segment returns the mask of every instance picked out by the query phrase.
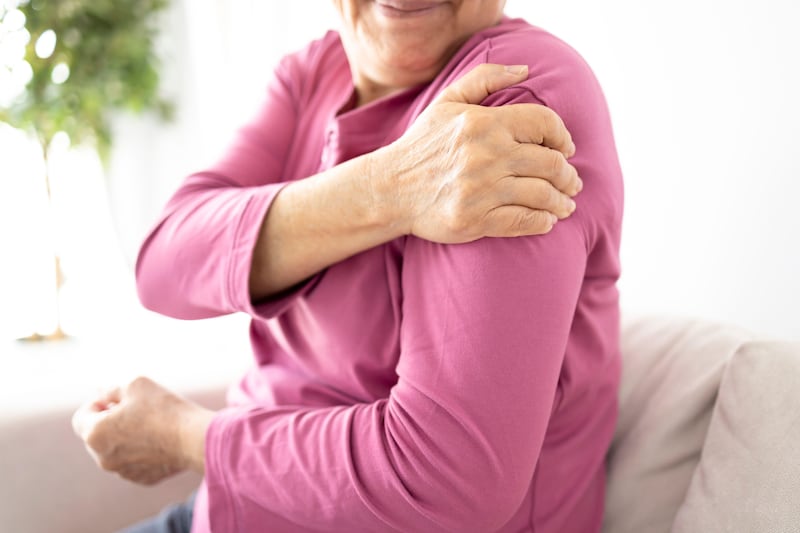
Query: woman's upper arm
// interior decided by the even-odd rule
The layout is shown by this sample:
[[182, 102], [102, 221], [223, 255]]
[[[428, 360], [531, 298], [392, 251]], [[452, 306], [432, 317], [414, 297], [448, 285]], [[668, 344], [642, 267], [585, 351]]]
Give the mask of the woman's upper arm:
[[[621, 177], [605, 102], [591, 73], [580, 64], [562, 67], [561, 71], [570, 74], [561, 80], [532, 79], [520, 85], [494, 93], [483, 104], [491, 106], [522, 103], [548, 105], [561, 115], [574, 138], [578, 152], [571, 160], [584, 180], [584, 189], [576, 198], [578, 208], [572, 216], [557, 223], [549, 234], [531, 237], [483, 239], [468, 244], [446, 245], [408, 238], [403, 259], [403, 319], [397, 384], [387, 410], [405, 413], [419, 425], [437, 429], [437, 436], [450, 435], [444, 446], [453, 446], [465, 464], [476, 465], [455, 485], [463, 490], [462, 503], [476, 505], [496, 491], [499, 516], [514, 509], [528, 488], [553, 410], [557, 386], [570, 336], [582, 334], [573, 330], [573, 322], [586, 275], [615, 279], [618, 274], [618, 248], [622, 206]], [[410, 487], [411, 492], [436, 500], [436, 487]], [[594, 325], [606, 324], [601, 316]]]
[[136, 266], [137, 286], [141, 301], [147, 307], [161, 313], [180, 318], [204, 318], [250, 308], [249, 293], [246, 287], [254, 244], [266, 212], [282, 186], [284, 168], [296, 126], [296, 105], [293, 85], [299, 77], [290, 56], [279, 65], [268, 87], [262, 104], [250, 122], [239, 131], [221, 158], [207, 169], [189, 176], [171, 198], [141, 247]]
[[[403, 270], [403, 323], [401, 333], [402, 356], [397, 368], [399, 379], [392, 397], [396, 405], [420, 426], [436, 428], [440, 441], [435, 445], [455, 448], [468, 471], [456, 486], [465, 492], [464, 501], [478, 504], [499, 490], [495, 504], [515, 509], [528, 487], [551, 414], [558, 380], [587, 261], [586, 243], [579, 219], [562, 220], [549, 235], [508, 239], [484, 239], [464, 245], [443, 245], [415, 239], [407, 241]], [[411, 487], [414, 494], [426, 491], [426, 487]]]

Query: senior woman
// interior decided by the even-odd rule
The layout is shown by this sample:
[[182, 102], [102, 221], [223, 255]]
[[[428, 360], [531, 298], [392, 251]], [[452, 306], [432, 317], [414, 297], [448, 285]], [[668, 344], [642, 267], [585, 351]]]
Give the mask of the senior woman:
[[[190, 518], [192, 532], [399, 531], [493, 531], [586, 532], [599, 530], [603, 512], [604, 458], [615, 425], [618, 376], [618, 253], [622, 206], [621, 177], [605, 102], [591, 71], [573, 49], [542, 30], [503, 16], [503, 0], [337, 0], [343, 31], [330, 33], [280, 62], [260, 111], [215, 166], [187, 178], [144, 243], [137, 263], [137, 283], [145, 307], [185, 320], [245, 311], [252, 316], [250, 333], [256, 365], [229, 393], [229, 408], [209, 412], [142, 377], [78, 410], [74, 425], [101, 466], [135, 482], [152, 483], [186, 468], [205, 473]], [[177, 508], [159, 527], [177, 518]]]

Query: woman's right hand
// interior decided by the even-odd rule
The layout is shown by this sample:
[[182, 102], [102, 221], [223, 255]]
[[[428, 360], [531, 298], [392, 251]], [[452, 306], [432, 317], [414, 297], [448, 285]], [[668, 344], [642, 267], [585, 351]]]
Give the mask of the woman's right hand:
[[574, 168], [566, 160], [575, 150], [570, 136], [557, 114], [543, 106], [524, 103], [489, 108], [477, 105], [490, 94], [527, 79], [527, 67], [511, 71], [500, 65], [480, 65], [443, 91], [396, 142], [347, 161], [311, 177], [287, 183], [273, 201], [261, 226], [252, 256], [249, 277], [250, 302], [258, 302], [289, 288], [312, 275], [353, 255], [408, 234], [439, 243], [462, 243], [485, 237], [507, 237], [547, 233], [558, 218], [569, 216], [575, 208], [570, 197], [580, 191], [581, 183]]
[[389, 191], [387, 201], [406, 234], [441, 243], [462, 243], [485, 237], [507, 237], [541, 234], [550, 231], [558, 219], [567, 217], [575, 210], [575, 204], [571, 197], [581, 190], [582, 184], [574, 167], [566, 161], [576, 151], [570, 135], [557, 113], [543, 106], [532, 104], [516, 104], [499, 107], [476, 106], [490, 94], [526, 79], [528, 67], [485, 64], [477, 67], [446, 89], [426, 109], [399, 140], [371, 154], [373, 170], [387, 169], [384, 191]]

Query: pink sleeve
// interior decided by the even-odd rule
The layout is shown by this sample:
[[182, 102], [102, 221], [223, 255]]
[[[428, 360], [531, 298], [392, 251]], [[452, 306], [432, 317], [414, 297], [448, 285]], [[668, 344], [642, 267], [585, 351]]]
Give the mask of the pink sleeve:
[[402, 350], [398, 369], [399, 380], [388, 399], [369, 404], [323, 409], [274, 409], [226, 410], [216, 417], [207, 434], [206, 474], [212, 531], [249, 531], [268, 514], [313, 529], [332, 531], [392, 530], [403, 531], [489, 531], [498, 529], [519, 506], [531, 480], [550, 415], [586, 260], [586, 244], [580, 220], [564, 222], [545, 238], [487, 239], [464, 245], [443, 245], [409, 238], [404, 256]]
[[295, 130], [296, 114], [292, 97], [292, 63], [287, 59], [280, 64], [268, 89], [264, 103], [252, 121], [240, 131], [222, 159], [208, 170], [189, 176], [169, 201], [160, 219], [146, 239], [139, 253], [136, 268], [136, 279], [140, 299], [147, 308], [169, 316], [186, 319], [204, 318], [240, 311], [264, 317], [276, 313], [285, 303], [281, 298], [254, 309], [249, 298], [248, 280], [253, 250], [264, 218], [273, 200], [283, 185], [284, 160]]
[[[403, 305], [398, 382], [388, 398], [374, 403], [321, 409], [281, 407], [224, 410], [213, 420], [206, 439], [206, 479], [212, 530], [249, 532], [264, 524], [293, 524], [324, 531], [489, 531], [499, 529], [518, 508], [529, 487], [555, 400], [556, 388], [567, 346], [593, 337], [586, 332], [605, 328], [604, 318], [586, 301], [586, 320], [572, 324], [591, 249], [598, 232], [616, 232], [612, 216], [593, 218], [605, 208], [593, 196], [602, 190], [603, 174], [618, 172], [614, 156], [594, 151], [614, 151], [613, 142], [596, 142], [577, 159], [586, 185], [575, 216], [561, 222], [546, 236], [511, 239], [484, 239], [464, 245], [445, 245], [407, 238], [403, 266]], [[605, 103], [590, 92], [584, 103], [575, 105], [571, 129], [576, 140], [611, 133], [606, 127], [592, 131], [592, 108], [605, 109]], [[495, 105], [512, 102], [538, 102], [530, 90], [512, 89], [493, 100]]]

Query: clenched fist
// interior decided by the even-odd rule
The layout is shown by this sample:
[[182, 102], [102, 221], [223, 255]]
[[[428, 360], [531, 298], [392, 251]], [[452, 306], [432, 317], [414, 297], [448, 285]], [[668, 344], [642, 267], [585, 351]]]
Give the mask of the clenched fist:
[[147, 378], [137, 378], [125, 386], [112, 390], [77, 410], [72, 419], [73, 428], [77, 435], [82, 438], [90, 454], [101, 468], [114, 472], [131, 481], [149, 485], [186, 469], [203, 470], [204, 439], [206, 430], [214, 413], [199, 406], [171, 392]]

